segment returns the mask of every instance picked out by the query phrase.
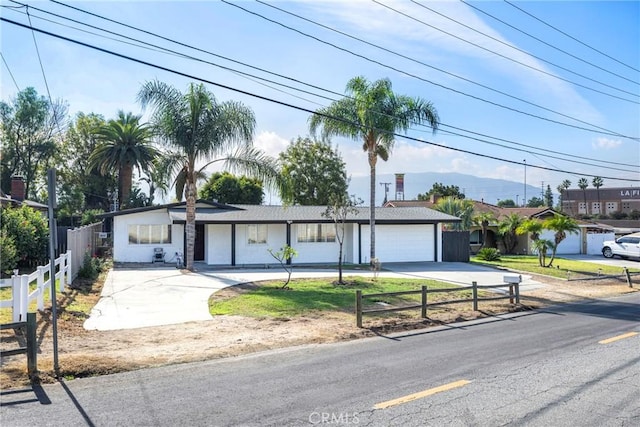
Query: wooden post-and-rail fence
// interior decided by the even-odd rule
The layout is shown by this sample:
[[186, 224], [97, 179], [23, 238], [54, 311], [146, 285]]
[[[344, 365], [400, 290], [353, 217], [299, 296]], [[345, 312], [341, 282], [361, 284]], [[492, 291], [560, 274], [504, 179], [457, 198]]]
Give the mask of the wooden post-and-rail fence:
[[29, 378], [33, 379], [37, 372], [37, 349], [38, 347], [36, 337], [36, 313], [30, 312], [32, 313], [27, 313], [26, 321], [10, 323], [8, 324], [0, 324], [0, 330], [11, 329], [21, 329], [24, 331], [26, 340], [26, 347], [22, 347], [15, 349], [1, 351], [3, 357], [14, 355], [23, 354], [27, 354], [27, 367]]
[[[421, 318], [427, 318], [427, 308], [436, 306], [459, 303], [472, 302], [474, 311], [478, 311], [478, 303], [481, 301], [488, 301], [505, 299], [509, 299], [511, 304], [520, 304], [519, 281], [500, 285], [479, 285], [474, 281], [471, 286], [440, 289], [430, 289], [426, 286], [422, 286], [420, 290], [403, 291], [371, 294], [362, 294], [362, 290], [356, 290], [356, 307], [355, 307], [357, 327], [362, 328], [362, 318], [364, 314], [374, 314], [388, 312], [402, 311], [416, 309], [421, 309]], [[421, 294], [421, 303], [413, 305], [405, 305], [397, 307], [366, 309], [363, 308], [363, 298], [386, 297], [408, 295], [416, 295]], [[472, 298], [443, 301], [428, 303], [428, 293], [442, 293], [457, 292], [471, 288], [473, 296]], [[478, 298], [478, 289], [492, 289], [505, 287], [509, 286], [509, 293], [503, 296]]]

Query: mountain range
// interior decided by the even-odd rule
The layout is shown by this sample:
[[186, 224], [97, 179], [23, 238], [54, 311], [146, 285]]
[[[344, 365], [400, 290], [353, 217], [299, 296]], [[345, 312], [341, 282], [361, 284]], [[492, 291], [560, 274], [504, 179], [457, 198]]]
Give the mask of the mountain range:
[[[385, 198], [385, 186], [381, 183], [387, 183], [388, 191], [386, 200], [416, 200], [418, 194], [425, 194], [431, 189], [434, 183], [440, 183], [446, 186], [454, 185], [459, 187], [460, 191], [465, 194], [466, 198], [493, 204], [501, 200], [511, 199], [518, 204], [523, 204], [525, 187], [523, 182], [517, 182], [500, 179], [484, 178], [458, 173], [445, 173], [424, 172], [420, 173], [404, 173], [404, 197], [400, 194], [396, 194], [396, 187], [395, 174], [381, 174], [376, 177], [376, 205], [381, 206]], [[351, 177], [349, 188], [349, 194], [354, 194], [361, 199], [368, 205], [370, 176]], [[528, 201], [533, 197], [541, 198], [546, 187], [526, 185], [526, 197]], [[554, 203], [557, 197], [556, 190], [552, 187], [554, 194]]]

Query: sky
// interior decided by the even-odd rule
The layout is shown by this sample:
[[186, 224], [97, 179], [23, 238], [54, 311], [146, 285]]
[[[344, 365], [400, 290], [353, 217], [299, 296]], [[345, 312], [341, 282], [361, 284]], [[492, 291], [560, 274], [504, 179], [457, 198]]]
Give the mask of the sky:
[[[255, 144], [276, 157], [295, 137], [308, 135], [309, 113], [341, 97], [349, 79], [361, 75], [372, 81], [389, 77], [396, 93], [423, 98], [435, 106], [442, 123], [435, 135], [425, 126], [413, 126], [406, 134], [410, 139], [398, 137], [388, 162], [378, 161], [377, 174], [429, 172], [452, 172], [519, 182], [555, 189], [566, 178], [577, 188], [577, 179], [602, 176], [606, 187], [640, 187], [640, 1], [511, 1], [339, 1], [272, 2], [244, 1], [156, 1], [62, 2], [0, 0], [0, 17], [46, 31], [179, 72], [186, 76], [124, 59], [4, 21], [0, 22], [1, 69], [0, 99], [10, 101], [19, 90], [30, 86], [47, 97], [45, 78], [52, 98], [68, 102], [70, 119], [79, 112], [101, 114], [107, 119], [114, 118], [120, 109], [149, 117], [135, 99], [143, 82], [158, 79], [183, 90], [201, 78], [220, 101], [237, 100], [252, 108], [257, 118]], [[349, 177], [368, 176], [369, 168], [361, 142], [343, 138], [331, 140], [346, 162]], [[125, 27], [62, 5], [72, 6], [131, 26]], [[490, 202], [499, 189], [487, 188], [485, 201]], [[407, 200], [417, 194], [405, 194]]]

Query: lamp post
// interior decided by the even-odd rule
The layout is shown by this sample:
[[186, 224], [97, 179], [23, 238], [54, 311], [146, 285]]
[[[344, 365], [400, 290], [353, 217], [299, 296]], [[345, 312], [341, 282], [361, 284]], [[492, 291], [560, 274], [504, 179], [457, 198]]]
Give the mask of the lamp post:
[[523, 160], [524, 164], [524, 192], [523, 203], [523, 207], [525, 207], [527, 203], [526, 190], [526, 185], [527, 187], [526, 180], [526, 174], [527, 166], [526, 159]]

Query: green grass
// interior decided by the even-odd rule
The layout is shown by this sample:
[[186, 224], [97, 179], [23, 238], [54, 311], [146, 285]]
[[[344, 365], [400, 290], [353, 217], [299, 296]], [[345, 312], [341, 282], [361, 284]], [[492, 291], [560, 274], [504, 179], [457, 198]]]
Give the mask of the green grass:
[[[585, 262], [556, 257], [553, 263], [553, 267], [540, 267], [537, 256], [502, 255], [500, 260], [496, 261], [489, 261], [481, 260], [475, 257], [470, 258], [472, 262], [480, 264], [539, 274], [562, 278], [567, 278], [567, 271], [582, 273], [589, 275], [595, 275], [599, 273], [605, 275], [620, 275], [622, 272], [622, 268], [608, 265]], [[629, 272], [638, 272], [640, 269], [636, 269], [630, 268]]]
[[[12, 322], [12, 308], [0, 308], [0, 323], [8, 323]], [[12, 299], [12, 287], [4, 287], [0, 289], [0, 300], [8, 300]], [[37, 310], [37, 297], [29, 303], [28, 310], [29, 312], [33, 312]], [[48, 285], [44, 291], [44, 301], [45, 305], [50, 302], [50, 289]], [[33, 292], [37, 286], [37, 282], [33, 281], [29, 287], [29, 293]], [[60, 293], [60, 288], [59, 279], [56, 279], [56, 292]], [[48, 275], [45, 275], [45, 281], [48, 280]]]
[[[379, 278], [375, 281], [367, 278], [348, 277], [344, 279], [349, 285], [334, 285], [331, 279], [304, 279], [292, 280], [289, 285], [291, 289], [279, 289], [283, 282], [269, 282], [258, 287], [224, 300], [217, 300], [215, 294], [209, 301], [210, 314], [215, 315], [238, 315], [250, 317], [279, 317], [296, 316], [315, 311], [330, 311], [353, 312], [355, 305], [355, 292], [358, 288], [363, 291], [363, 295], [377, 293], [394, 292], [412, 290], [420, 290], [422, 285], [426, 285], [429, 289], [440, 288], [451, 288], [456, 286], [446, 283], [424, 279]], [[377, 302], [383, 302], [394, 305], [413, 304], [421, 298], [420, 294], [392, 297], [364, 298], [363, 303], [365, 307], [373, 305]], [[436, 301], [439, 295], [447, 299], [467, 298], [471, 296], [471, 290], [463, 290], [445, 294], [429, 294], [429, 301]]]

